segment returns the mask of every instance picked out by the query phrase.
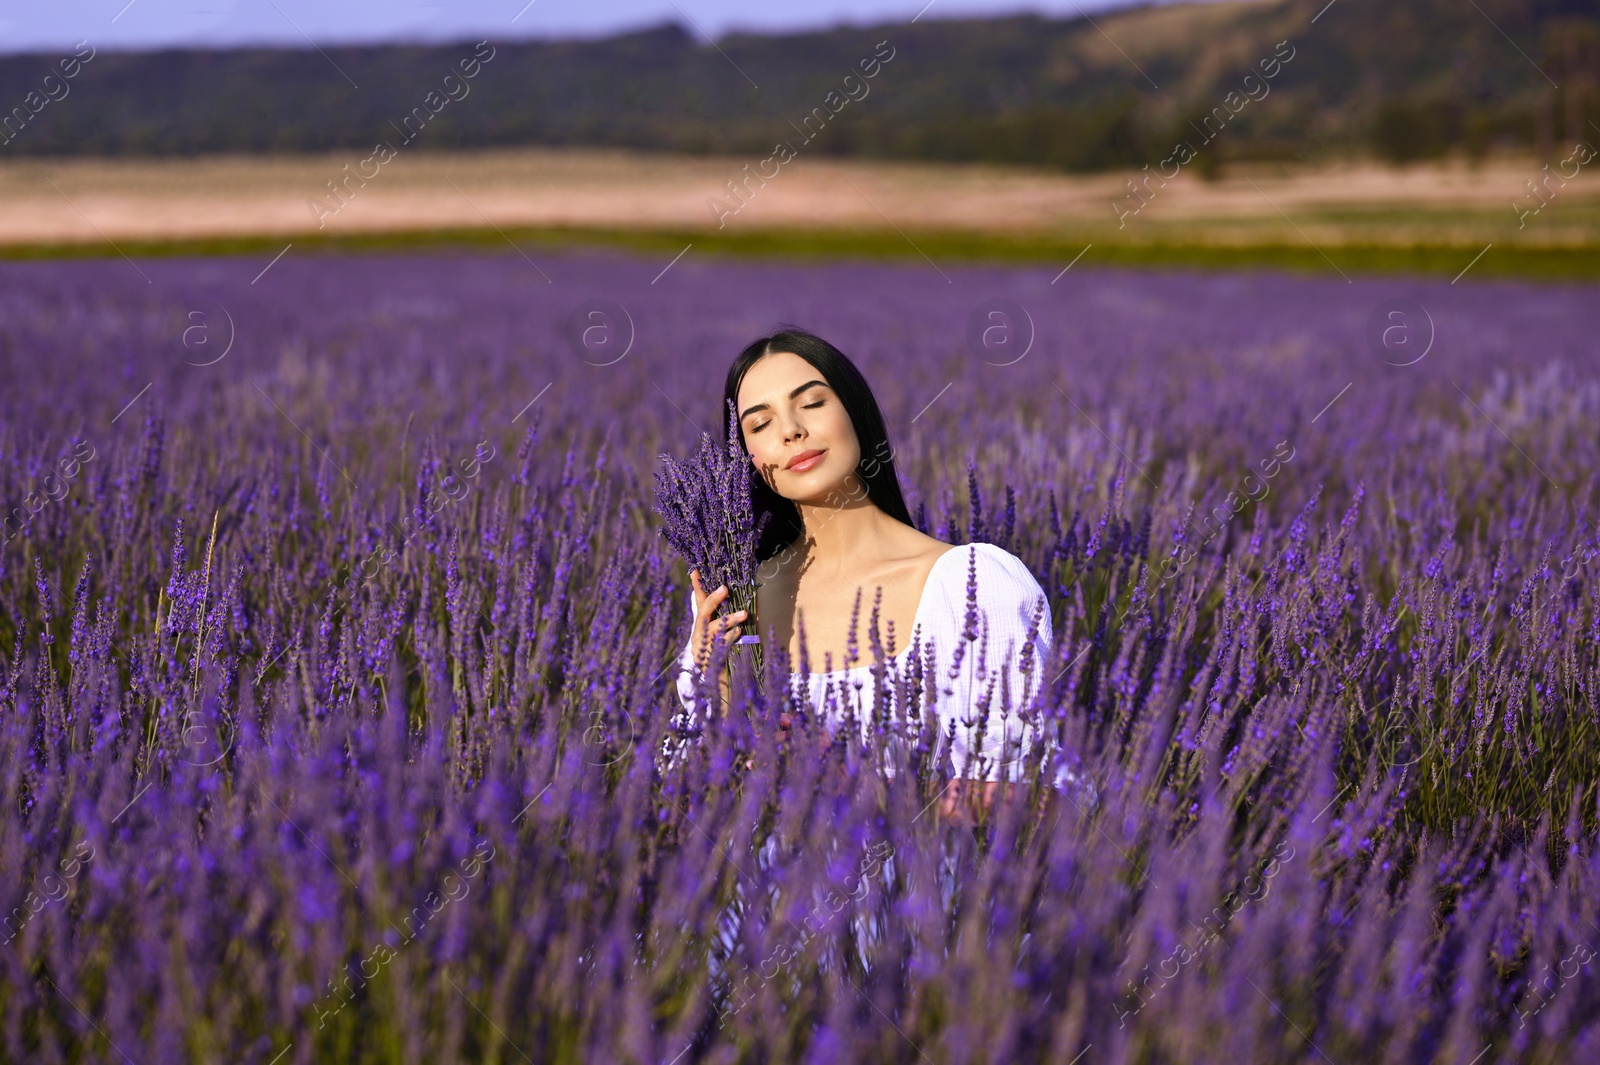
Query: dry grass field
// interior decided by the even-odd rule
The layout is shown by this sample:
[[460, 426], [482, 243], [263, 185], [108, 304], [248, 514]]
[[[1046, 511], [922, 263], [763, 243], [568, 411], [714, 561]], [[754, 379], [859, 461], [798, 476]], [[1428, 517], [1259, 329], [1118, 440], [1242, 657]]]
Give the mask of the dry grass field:
[[[1546, 179], [1542, 210], [1520, 218], [1515, 204], [1538, 206], [1527, 185], [1546, 173], [1528, 159], [1495, 159], [1473, 168], [1458, 161], [1396, 169], [1370, 162], [1311, 168], [1265, 163], [1229, 166], [1219, 181], [1206, 182], [1189, 169], [1163, 182], [1152, 167], [1135, 196], [1129, 173], [1074, 175], [976, 165], [891, 164], [799, 155], [764, 183], [752, 178], [742, 207], [726, 187], [760, 159], [680, 156], [619, 151], [529, 149], [470, 153], [401, 152], [381, 166], [356, 152], [309, 156], [216, 157], [176, 160], [45, 159], [5, 162], [0, 168], [0, 255], [85, 254], [112, 241], [154, 250], [243, 241], [361, 242], [383, 234], [472, 234], [485, 238], [629, 234], [647, 242], [686, 239], [764, 249], [814, 239], [842, 251], [841, 242], [912, 251], [910, 246], [1048, 253], [1092, 243], [1108, 254], [1134, 255], [1139, 248], [1184, 248], [1245, 255], [1278, 251], [1332, 264], [1334, 250], [1441, 249], [1442, 263], [1491, 245], [1531, 263], [1547, 254], [1568, 264], [1555, 272], [1587, 274], [1600, 246], [1600, 182], [1591, 163], [1568, 182]], [[333, 198], [328, 182], [343, 181], [343, 200]]]

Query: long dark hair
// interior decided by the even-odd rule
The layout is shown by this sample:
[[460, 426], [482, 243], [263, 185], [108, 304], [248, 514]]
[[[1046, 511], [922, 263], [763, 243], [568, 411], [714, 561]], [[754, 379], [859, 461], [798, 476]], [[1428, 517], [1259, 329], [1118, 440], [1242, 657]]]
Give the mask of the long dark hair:
[[[813, 333], [797, 328], [787, 328], [746, 345], [731, 365], [726, 375], [722, 419], [724, 439], [736, 414], [729, 411], [744, 376], [755, 362], [767, 354], [793, 352], [817, 370], [841, 400], [860, 443], [861, 460], [855, 472], [867, 488], [868, 498], [889, 516], [915, 527], [901, 493], [883, 417], [872, 390], [858, 368], [838, 349]], [[760, 475], [751, 479], [752, 513], [758, 524], [763, 514], [770, 514], [757, 546], [758, 561], [767, 561], [801, 536], [805, 530], [796, 504], [775, 492]], [[741, 432], [737, 435], [742, 449], [749, 455]]]

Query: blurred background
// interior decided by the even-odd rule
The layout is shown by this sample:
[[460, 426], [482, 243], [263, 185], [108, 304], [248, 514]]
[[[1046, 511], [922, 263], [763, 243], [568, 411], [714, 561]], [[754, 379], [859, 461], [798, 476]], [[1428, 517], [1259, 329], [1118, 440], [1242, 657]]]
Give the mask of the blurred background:
[[607, 244], [667, 257], [691, 243], [700, 252], [888, 257], [1124, 265], [1268, 266], [1309, 271], [1591, 277], [1600, 269], [1600, 203], [1593, 146], [1600, 143], [1600, 6], [1577, 0], [1259, 0], [1157, 4], [888, 0], [747, 5], [727, 0], [514, 0], [407, 5], [269, 0], [114, 0], [14, 8], [0, 20], [0, 248], [5, 257], [260, 253], [262, 264], [284, 247], [505, 245]]

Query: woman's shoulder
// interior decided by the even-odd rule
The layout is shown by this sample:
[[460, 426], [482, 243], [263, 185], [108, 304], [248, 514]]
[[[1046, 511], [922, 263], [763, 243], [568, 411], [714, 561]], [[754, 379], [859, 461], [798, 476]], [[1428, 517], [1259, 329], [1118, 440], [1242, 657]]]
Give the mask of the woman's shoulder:
[[994, 544], [979, 542], [956, 547], [939, 560], [937, 597], [929, 604], [933, 629], [947, 637], [974, 639], [985, 630], [1005, 643], [1031, 633], [1048, 645], [1054, 636], [1048, 598], [1035, 576], [1021, 558]]

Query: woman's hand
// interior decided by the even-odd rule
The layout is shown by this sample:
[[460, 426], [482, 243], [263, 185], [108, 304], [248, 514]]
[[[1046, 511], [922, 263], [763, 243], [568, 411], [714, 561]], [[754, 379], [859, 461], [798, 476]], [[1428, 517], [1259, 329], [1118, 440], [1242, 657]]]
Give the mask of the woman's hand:
[[703, 672], [709, 663], [712, 639], [720, 635], [727, 642], [736, 641], [741, 634], [743, 627], [732, 623], [746, 619], [746, 611], [736, 611], [724, 617], [711, 617], [712, 613], [728, 598], [729, 590], [725, 584], [708, 594], [701, 587], [698, 570], [690, 570], [695, 606], [695, 623], [691, 639], [698, 668]]
[[986, 813], [1001, 789], [1000, 782], [968, 780], [958, 778], [950, 781], [939, 799], [939, 816], [958, 823], [971, 824], [975, 822], [980, 811]]
[[[1024, 799], [1029, 791], [1027, 784], [1007, 782], [958, 779], [953, 780], [939, 799], [939, 815], [950, 822], [974, 828], [980, 818], [990, 816], [997, 800], [1003, 804]], [[1033, 811], [1034, 816], [1042, 820], [1054, 803], [1055, 789], [1045, 788], [1041, 793]]]
[[[787, 747], [793, 722], [791, 715], [786, 712], [780, 712], [777, 722], [777, 745], [780, 750]], [[746, 759], [745, 769], [754, 769], [754, 757]]]

